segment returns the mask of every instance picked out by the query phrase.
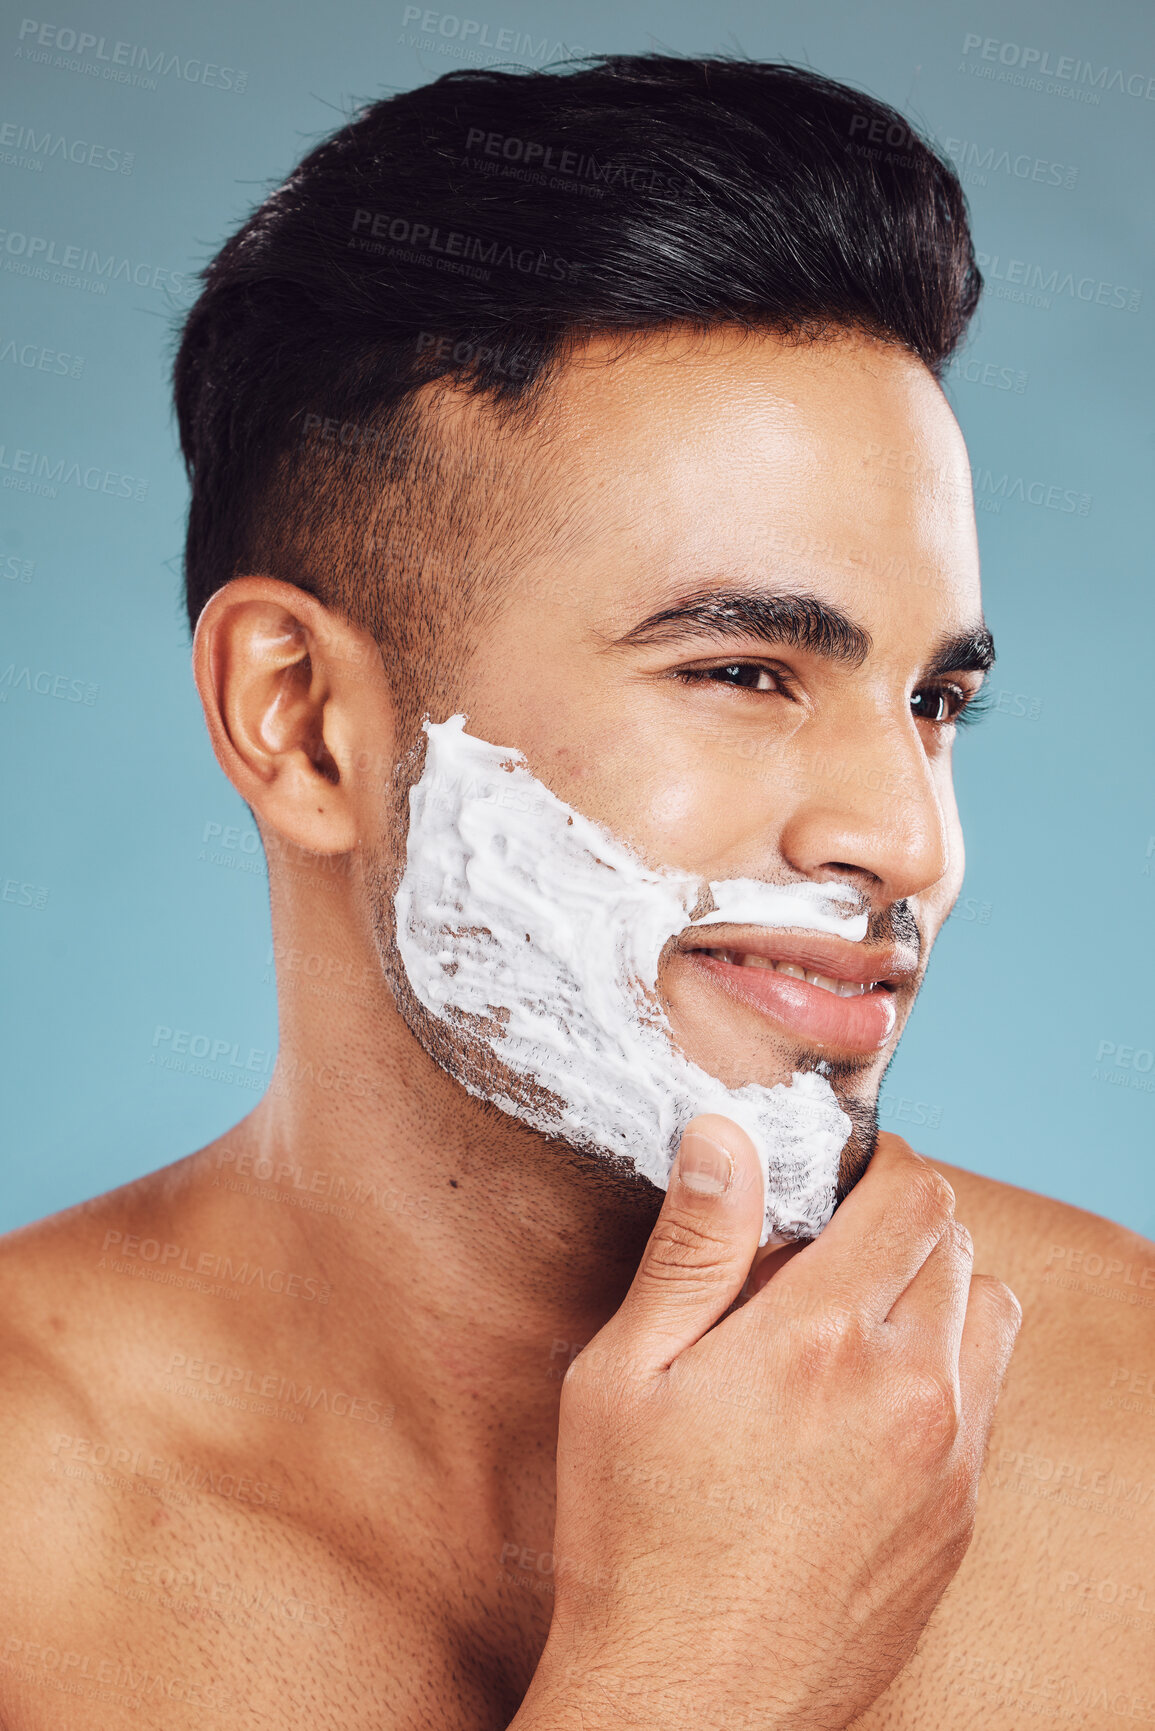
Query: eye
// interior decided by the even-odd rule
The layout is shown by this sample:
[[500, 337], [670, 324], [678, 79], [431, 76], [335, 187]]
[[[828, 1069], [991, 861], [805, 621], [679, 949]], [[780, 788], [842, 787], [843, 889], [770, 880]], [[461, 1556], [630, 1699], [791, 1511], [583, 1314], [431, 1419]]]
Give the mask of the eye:
[[679, 677], [690, 683], [713, 683], [744, 690], [785, 692], [784, 681], [770, 669], [763, 665], [755, 663], [729, 663], [722, 666], [680, 670]]
[[925, 687], [912, 693], [910, 703], [911, 711], [917, 720], [925, 720], [934, 724], [943, 725], [960, 720], [974, 700], [974, 695], [957, 685]]

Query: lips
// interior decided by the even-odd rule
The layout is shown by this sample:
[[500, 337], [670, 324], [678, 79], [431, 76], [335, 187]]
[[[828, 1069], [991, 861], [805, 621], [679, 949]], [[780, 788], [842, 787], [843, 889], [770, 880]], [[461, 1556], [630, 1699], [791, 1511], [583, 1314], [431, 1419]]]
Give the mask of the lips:
[[870, 948], [817, 934], [791, 935], [738, 926], [710, 928], [711, 945], [704, 945], [705, 932], [689, 933], [678, 948], [699, 975], [772, 1020], [793, 1037], [835, 1053], [868, 1054], [880, 1050], [892, 1035], [897, 1018], [896, 993], [915, 978], [916, 965], [910, 955], [895, 948]]

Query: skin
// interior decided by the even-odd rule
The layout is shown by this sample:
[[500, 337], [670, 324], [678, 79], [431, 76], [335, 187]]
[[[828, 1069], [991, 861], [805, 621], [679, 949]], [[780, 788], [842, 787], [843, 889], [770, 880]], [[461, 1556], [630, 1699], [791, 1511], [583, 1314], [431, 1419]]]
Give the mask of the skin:
[[[198, 629], [195, 669], [216, 754], [267, 836], [281, 1015], [279, 1075], [253, 1114], [197, 1155], [5, 1240], [0, 1265], [4, 1597], [0, 1721], [23, 1730], [89, 1725], [102, 1660], [101, 1725], [502, 1726], [518, 1712], [548, 1632], [561, 1373], [623, 1303], [663, 1197], [614, 1180], [469, 1096], [428, 1058], [394, 1007], [374, 938], [375, 901], [399, 845], [388, 770], [407, 745], [372, 644], [309, 596], [255, 574], [216, 595]], [[518, 747], [548, 786], [656, 861], [722, 877], [843, 879], [881, 912], [906, 899], [922, 936], [917, 972], [894, 991], [895, 1028], [874, 1054], [833, 1051], [844, 1098], [870, 1104], [963, 876], [963, 847], [951, 784], [952, 729], [911, 714], [936, 644], [981, 622], [975, 537], [963, 440], [937, 387], [917, 360], [858, 338], [799, 348], [720, 332], [709, 339], [652, 338], [621, 355], [598, 341], [567, 368], [513, 485], [567, 528], [514, 573], [503, 610], [480, 630], [435, 719], [462, 708], [480, 736]], [[1152, 1396], [1132, 1392], [1155, 1367], [1155, 1246], [1081, 1211], [946, 1167], [980, 1269], [1009, 1283], [1025, 1319], [996, 1419], [972, 1545], [907, 1665], [856, 1723], [882, 1731], [937, 1725], [1015, 1731], [1036, 1712], [1092, 1727], [1155, 1719], [1151, 1667]], [[614, 648], [639, 621], [699, 590], [744, 585], [808, 590], [857, 620], [874, 645], [859, 668], [748, 639]], [[661, 982], [676, 1036], [692, 1057], [728, 1080], [779, 1081], [805, 1048], [692, 956], [673, 954]], [[159, 1279], [143, 1245], [177, 1245], [169, 1271], [228, 1256], [286, 1272], [281, 1294], [247, 1285], [238, 1299]], [[280, 1375], [343, 1395], [341, 1410], [286, 1417]], [[790, 674], [794, 691], [736, 689], [707, 670], [739, 662]], [[180, 1490], [174, 1467], [212, 1469], [214, 1486]], [[142, 1706], [117, 1665], [148, 1671]], [[227, 1383], [248, 1405], [206, 1400]]]

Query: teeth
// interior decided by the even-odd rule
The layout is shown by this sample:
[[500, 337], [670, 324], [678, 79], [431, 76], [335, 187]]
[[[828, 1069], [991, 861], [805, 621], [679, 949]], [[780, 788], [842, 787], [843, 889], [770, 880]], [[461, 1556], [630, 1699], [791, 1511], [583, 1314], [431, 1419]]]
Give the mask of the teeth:
[[702, 952], [732, 965], [773, 970], [789, 977], [803, 980], [815, 986], [845, 998], [860, 996], [872, 989], [876, 982], [859, 983], [836, 979], [804, 969], [801, 965], [786, 961], [776, 962], [763, 956], [726, 949], [708, 949]]
[[806, 980], [810, 983], [842, 997], [850, 997], [862, 995], [866, 989], [865, 984], [838, 980], [808, 971], [805, 975]]

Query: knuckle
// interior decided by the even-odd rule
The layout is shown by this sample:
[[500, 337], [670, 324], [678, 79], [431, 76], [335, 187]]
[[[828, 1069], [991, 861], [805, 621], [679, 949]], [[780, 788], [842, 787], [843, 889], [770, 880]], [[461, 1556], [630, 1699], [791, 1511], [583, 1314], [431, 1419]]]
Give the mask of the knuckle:
[[563, 1395], [580, 1396], [595, 1388], [602, 1388], [610, 1375], [609, 1354], [596, 1342], [590, 1342], [569, 1364], [562, 1379]]
[[959, 1390], [954, 1380], [928, 1368], [908, 1372], [901, 1390], [896, 1412], [899, 1422], [900, 1436], [907, 1451], [917, 1456], [936, 1456], [954, 1445], [961, 1425], [961, 1403]]
[[1022, 1321], [1022, 1306], [1012, 1289], [996, 1276], [981, 1273], [972, 1276], [972, 1285], [1005, 1328], [1016, 1335]]
[[981, 1456], [975, 1457], [972, 1450], [961, 1449], [941, 1489], [939, 1503], [945, 1530], [954, 1531], [963, 1537], [964, 1549], [973, 1534], [977, 1513]]
[[973, 1260], [974, 1252], [974, 1244], [972, 1235], [966, 1226], [955, 1219], [952, 1223], [952, 1235], [956, 1249], [965, 1257]]
[[710, 1231], [707, 1224], [687, 1216], [671, 1213], [659, 1220], [652, 1234], [643, 1267], [645, 1274], [651, 1279], [684, 1281], [688, 1279], [711, 1282], [731, 1275], [733, 1270], [733, 1249], [728, 1239]]
[[921, 1161], [911, 1176], [910, 1187], [912, 1205], [918, 1213], [933, 1221], [946, 1221], [952, 1217], [956, 1201], [955, 1192], [947, 1180], [928, 1162]]
[[960, 1509], [956, 1517], [941, 1527], [944, 1537], [942, 1551], [943, 1558], [952, 1575], [956, 1572], [964, 1558], [973, 1538], [975, 1523], [975, 1512], [973, 1507], [968, 1503]]
[[872, 1331], [863, 1313], [852, 1305], [836, 1305], [831, 1306], [821, 1313], [817, 1325], [833, 1347], [842, 1352], [858, 1353], [865, 1351], [872, 1336]]
[[581, 1396], [589, 1384], [596, 1379], [588, 1367], [582, 1363], [580, 1354], [568, 1367], [562, 1379], [563, 1398]]
[[810, 1379], [859, 1366], [871, 1355], [873, 1343], [872, 1331], [861, 1313], [849, 1306], [830, 1306], [813, 1318], [802, 1333], [799, 1343], [800, 1367]]

